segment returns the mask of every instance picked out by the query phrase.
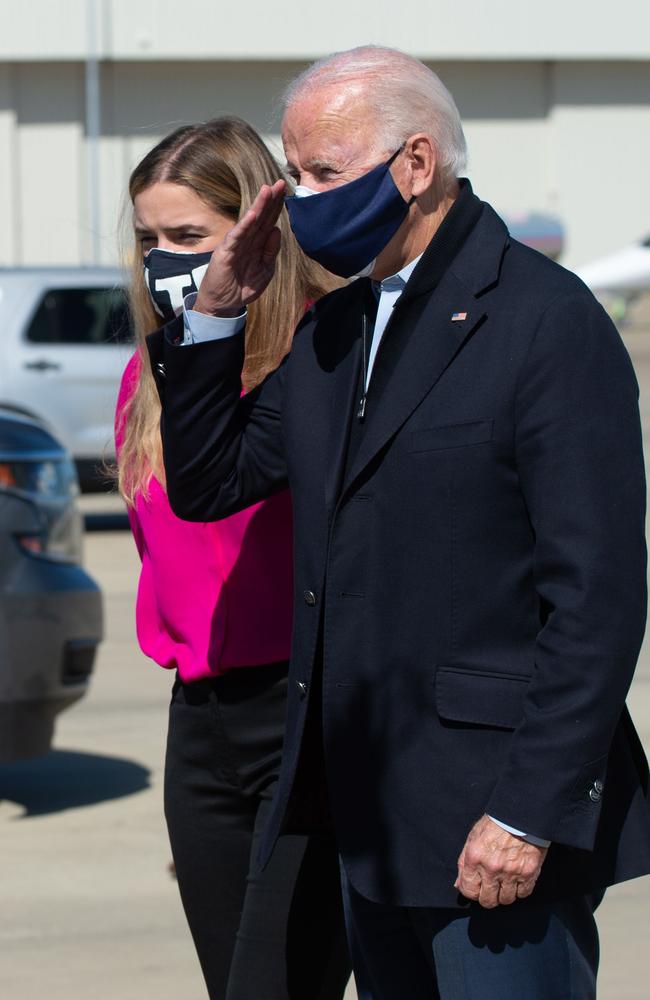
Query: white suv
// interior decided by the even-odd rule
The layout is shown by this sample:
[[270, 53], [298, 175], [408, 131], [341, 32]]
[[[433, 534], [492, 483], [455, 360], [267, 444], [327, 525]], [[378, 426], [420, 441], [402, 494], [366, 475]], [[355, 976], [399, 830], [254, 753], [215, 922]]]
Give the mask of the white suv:
[[113, 416], [121, 373], [133, 348], [124, 284], [124, 275], [116, 268], [61, 268], [0, 268], [0, 405], [47, 422], [75, 458], [82, 481], [90, 481], [98, 463], [113, 455]]

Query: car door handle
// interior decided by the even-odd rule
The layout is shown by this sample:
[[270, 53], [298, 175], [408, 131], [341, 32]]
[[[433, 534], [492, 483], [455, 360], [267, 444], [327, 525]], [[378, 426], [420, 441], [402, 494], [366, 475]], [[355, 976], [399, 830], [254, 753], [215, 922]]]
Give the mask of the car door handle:
[[60, 370], [62, 366], [58, 363], [49, 361], [45, 359], [40, 359], [24, 363], [23, 367], [29, 370], [41, 372]]

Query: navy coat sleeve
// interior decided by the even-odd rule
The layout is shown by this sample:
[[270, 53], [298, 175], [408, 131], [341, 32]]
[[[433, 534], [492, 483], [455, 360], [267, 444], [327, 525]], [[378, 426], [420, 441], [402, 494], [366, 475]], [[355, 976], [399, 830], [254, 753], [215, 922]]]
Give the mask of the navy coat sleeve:
[[607, 758], [643, 638], [646, 608], [645, 487], [637, 385], [629, 357], [614, 326], [587, 290], [562, 296], [548, 306], [538, 326], [519, 378], [516, 407], [516, 457], [521, 486], [534, 535], [533, 573], [542, 611], [542, 625], [536, 641], [535, 671], [526, 701], [524, 721], [514, 734], [507, 760], [485, 811], [521, 829], [573, 847], [592, 849], [597, 827]]
[[241, 372], [244, 360], [244, 333], [229, 338], [186, 346], [173, 342], [173, 329], [168, 327], [149, 336], [147, 342], [152, 368], [162, 402], [161, 431], [168, 494], [171, 507], [178, 516], [189, 521], [219, 520], [285, 488], [287, 479], [281, 423], [282, 400], [286, 365], [282, 365], [251, 393], [241, 397]]

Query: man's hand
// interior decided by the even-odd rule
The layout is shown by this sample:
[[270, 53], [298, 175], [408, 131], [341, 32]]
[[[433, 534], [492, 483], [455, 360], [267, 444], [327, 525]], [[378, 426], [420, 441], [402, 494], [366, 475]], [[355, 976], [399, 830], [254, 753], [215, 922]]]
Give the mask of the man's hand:
[[280, 230], [275, 226], [284, 203], [285, 181], [279, 180], [271, 187], [263, 185], [251, 207], [214, 250], [209, 266], [203, 279], [193, 309], [210, 315], [233, 316], [241, 313], [244, 306], [258, 298], [264, 291], [273, 275], [276, 257], [280, 247]]
[[486, 908], [510, 904], [531, 894], [539, 875], [548, 850], [531, 844], [505, 830], [485, 815], [471, 829], [458, 861], [458, 877], [454, 885], [464, 896]]

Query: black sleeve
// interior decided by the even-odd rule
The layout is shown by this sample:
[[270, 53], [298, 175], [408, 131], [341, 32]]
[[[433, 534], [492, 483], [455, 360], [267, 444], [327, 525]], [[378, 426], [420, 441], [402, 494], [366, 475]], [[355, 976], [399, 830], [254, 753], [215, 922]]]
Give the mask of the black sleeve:
[[244, 360], [244, 333], [223, 339], [190, 345], [180, 344], [177, 320], [146, 338], [150, 359], [162, 406], [161, 429], [168, 496], [173, 510], [178, 516], [191, 521], [219, 520], [287, 487], [287, 475], [281, 424], [282, 401], [286, 369], [286, 362], [250, 394], [241, 397], [241, 372]]

